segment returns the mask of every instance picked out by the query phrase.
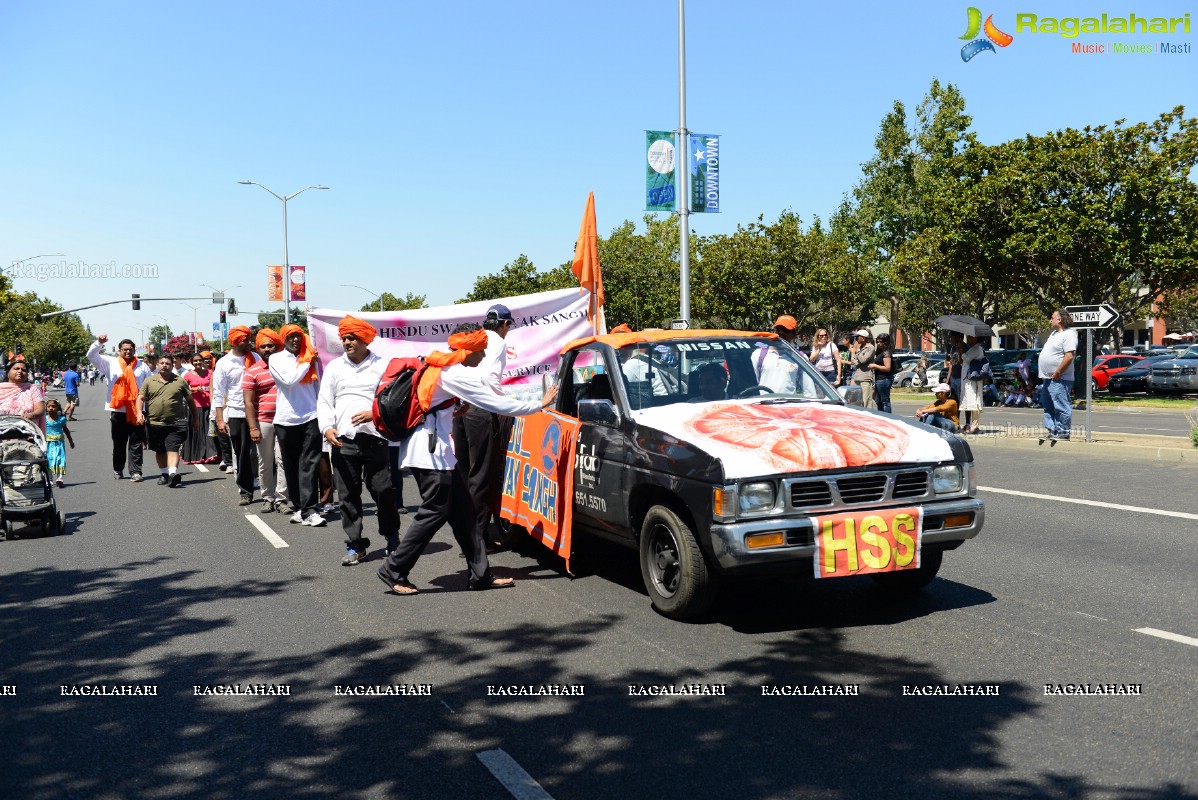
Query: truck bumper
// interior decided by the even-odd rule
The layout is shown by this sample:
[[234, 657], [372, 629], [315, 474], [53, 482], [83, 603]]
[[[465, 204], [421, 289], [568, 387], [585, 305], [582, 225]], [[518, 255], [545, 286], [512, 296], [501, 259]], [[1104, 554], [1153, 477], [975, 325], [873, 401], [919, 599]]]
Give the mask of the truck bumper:
[[[815, 528], [813, 517], [763, 519], [727, 524], [713, 524], [711, 528], [711, 545], [715, 562], [722, 571], [729, 573], [773, 568], [785, 571], [788, 567], [808, 571], [816, 549], [814, 542]], [[984, 502], [977, 498], [961, 498], [923, 504], [924, 520], [922, 543], [924, 548], [950, 549], [980, 533], [984, 520]], [[782, 531], [788, 544], [751, 550], [745, 544], [746, 534]], [[944, 523], [946, 516], [967, 513], [971, 515], [969, 524], [945, 528]]]

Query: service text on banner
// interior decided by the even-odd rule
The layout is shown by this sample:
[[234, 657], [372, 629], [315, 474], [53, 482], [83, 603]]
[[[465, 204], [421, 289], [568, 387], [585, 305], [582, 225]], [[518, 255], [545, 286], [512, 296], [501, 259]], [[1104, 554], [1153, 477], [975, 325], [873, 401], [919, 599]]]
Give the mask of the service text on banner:
[[529, 530], [532, 538], [563, 558], [568, 573], [570, 569], [571, 529], [573, 498], [574, 447], [579, 425], [578, 420], [553, 412], [541, 411], [532, 415], [515, 419], [508, 444], [501, 498], [501, 517]]

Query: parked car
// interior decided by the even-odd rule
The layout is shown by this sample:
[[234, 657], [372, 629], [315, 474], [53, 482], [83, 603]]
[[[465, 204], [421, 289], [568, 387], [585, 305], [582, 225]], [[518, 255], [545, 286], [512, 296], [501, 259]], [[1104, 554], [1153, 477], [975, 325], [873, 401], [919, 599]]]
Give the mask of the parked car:
[[1100, 356], [1096, 361], [1091, 371], [1092, 386], [1094, 392], [1107, 389], [1110, 378], [1144, 359], [1140, 356], [1118, 355]]
[[1111, 376], [1107, 385], [1107, 391], [1112, 394], [1127, 394], [1148, 392], [1148, 378], [1154, 365], [1170, 360], [1171, 356], [1154, 356], [1146, 358], [1142, 358], [1133, 365]]
[[[985, 507], [977, 493], [971, 448], [961, 437], [898, 417], [851, 407], [819, 377], [805, 356], [771, 335], [723, 331], [673, 330], [598, 336], [577, 341], [562, 353], [556, 378], [558, 414], [578, 421], [573, 455], [562, 449], [561, 423], [550, 415], [544, 435], [512, 433], [520, 452], [508, 454], [505, 496], [516, 497], [521, 477], [541, 506], [555, 505], [559, 496], [571, 502], [573, 536], [598, 536], [627, 546], [638, 559], [649, 600], [666, 617], [687, 619], [703, 613], [714, 601], [720, 577], [788, 576], [794, 580], [868, 574], [882, 586], [902, 591], [916, 590], [934, 579], [944, 554], [980, 533]], [[557, 486], [551, 477], [563, 459], [574, 463], [572, 486]], [[512, 467], [516, 456], [530, 458], [523, 471]]]
[[1198, 346], [1193, 346], [1176, 358], [1167, 358], [1154, 365], [1148, 378], [1148, 390], [1153, 393], [1198, 393]]
[[[916, 366], [921, 358], [916, 358], [904, 364], [894, 377], [894, 385], [903, 388], [922, 388], [923, 386], [916, 373]], [[934, 384], [936, 377], [943, 366], [945, 356], [941, 354], [929, 355], [926, 371], [927, 384]]]

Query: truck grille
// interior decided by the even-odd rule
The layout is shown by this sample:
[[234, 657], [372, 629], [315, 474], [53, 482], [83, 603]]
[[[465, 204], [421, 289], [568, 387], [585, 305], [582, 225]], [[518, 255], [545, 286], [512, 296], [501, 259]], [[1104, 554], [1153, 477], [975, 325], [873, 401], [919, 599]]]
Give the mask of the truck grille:
[[1178, 377], [1184, 375], [1192, 375], [1198, 372], [1198, 368], [1191, 366], [1160, 366], [1152, 368], [1152, 373], [1154, 377]]
[[930, 491], [930, 468], [913, 470], [893, 471], [848, 475], [827, 479], [797, 480], [789, 482], [791, 507], [797, 510], [803, 510], [836, 507], [851, 507], [893, 500], [912, 500], [926, 497]]

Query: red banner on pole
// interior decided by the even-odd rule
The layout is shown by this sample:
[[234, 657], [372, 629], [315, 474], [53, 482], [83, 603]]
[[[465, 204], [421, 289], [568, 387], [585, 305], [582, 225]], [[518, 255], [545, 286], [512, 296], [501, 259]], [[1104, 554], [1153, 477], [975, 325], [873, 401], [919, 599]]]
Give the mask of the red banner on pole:
[[284, 298], [283, 293], [283, 269], [282, 265], [268, 265], [268, 302], [283, 302]]
[[501, 517], [527, 529], [532, 537], [563, 558], [569, 573], [573, 492], [574, 453], [579, 424], [578, 420], [552, 412], [543, 411], [516, 419], [509, 439], [501, 499]]
[[306, 301], [306, 267], [302, 266], [292, 265], [290, 268], [290, 298], [291, 302], [298, 302]]

